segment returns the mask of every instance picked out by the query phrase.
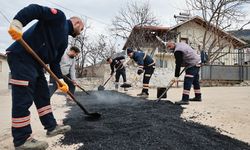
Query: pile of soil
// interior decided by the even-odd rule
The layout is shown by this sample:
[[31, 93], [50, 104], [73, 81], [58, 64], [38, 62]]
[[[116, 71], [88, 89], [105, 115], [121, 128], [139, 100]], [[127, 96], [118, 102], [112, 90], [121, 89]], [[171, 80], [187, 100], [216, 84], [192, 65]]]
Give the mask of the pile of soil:
[[184, 120], [180, 116], [183, 111], [183, 107], [174, 104], [169, 101], [162, 101], [158, 102], [128, 96], [124, 94], [112, 91], [92, 91], [90, 96], [83, 93], [76, 93], [77, 99], [91, 112], [97, 112], [102, 114], [102, 116], [99, 120], [91, 121], [85, 120], [85, 115], [77, 105], [73, 106], [63, 124], [68, 124], [72, 126], [72, 131], [66, 133], [64, 138], [61, 139], [61, 143], [67, 145], [81, 143], [85, 144], [78, 149], [90, 150], [129, 150], [133, 149], [150, 150], [162, 149], [175, 150], [207, 149], [220, 150], [224, 149], [227, 150], [231, 149], [236, 150], [250, 150], [250, 146], [246, 143], [221, 134], [213, 128]]

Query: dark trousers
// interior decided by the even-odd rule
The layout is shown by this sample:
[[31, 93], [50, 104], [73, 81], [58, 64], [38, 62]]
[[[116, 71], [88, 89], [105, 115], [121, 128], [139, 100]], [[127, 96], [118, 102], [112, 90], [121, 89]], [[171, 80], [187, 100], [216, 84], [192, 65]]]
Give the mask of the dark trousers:
[[14, 146], [19, 146], [23, 144], [26, 140], [31, 135], [32, 131], [30, 123], [30, 113], [29, 109], [33, 102], [34, 102], [37, 109], [40, 120], [45, 129], [50, 131], [54, 129], [57, 124], [52, 113], [52, 109], [50, 103], [50, 99], [48, 85], [46, 79], [44, 75], [43, 68], [38, 64], [32, 58], [29, 54], [24, 53], [20, 54], [9, 53], [7, 59], [11, 72], [12, 77], [9, 82], [12, 86], [12, 134], [13, 138]]
[[154, 72], [155, 68], [155, 66], [148, 66], [150, 67], [146, 67], [144, 68], [145, 72], [144, 70], [143, 81], [143, 85], [142, 92], [145, 92], [146, 94], [150, 94], [148, 93], [149, 85], [149, 84], [151, 77]]
[[193, 66], [195, 67], [188, 68], [185, 73], [187, 74], [185, 74], [184, 83], [184, 87], [183, 91], [182, 100], [187, 101], [189, 100], [189, 96], [191, 87], [193, 85], [195, 96], [197, 98], [201, 98], [201, 94], [199, 80], [199, 73], [200, 67], [199, 67]]
[[116, 71], [115, 78], [115, 82], [118, 83], [119, 81], [120, 76], [122, 76], [124, 84], [127, 80], [126, 79], [126, 71], [124, 67], [123, 69], [119, 69]]
[[[58, 87], [57, 88], [57, 83], [55, 81], [52, 77], [50, 77], [50, 81], [48, 82], [50, 82], [49, 86], [49, 90], [50, 96], [51, 97], [57, 89]], [[69, 89], [69, 90], [73, 95], [75, 92], [75, 85], [69, 80], [65, 77], [63, 75], [63, 78], [64, 82], [68, 85]], [[69, 74], [67, 75], [66, 76], [70, 79], [71, 79], [70, 74]]]

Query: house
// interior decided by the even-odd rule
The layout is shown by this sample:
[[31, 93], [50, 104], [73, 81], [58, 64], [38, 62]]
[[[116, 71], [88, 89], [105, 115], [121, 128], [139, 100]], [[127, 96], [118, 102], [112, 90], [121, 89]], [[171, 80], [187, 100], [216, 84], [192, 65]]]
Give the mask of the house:
[[238, 38], [239, 38], [247, 42], [249, 44], [245, 46], [248, 47], [244, 49], [244, 56], [245, 54], [244, 59], [244, 64], [246, 64], [250, 65], [250, 47], [249, 49], [250, 45], [250, 29], [244, 29], [242, 30], [238, 30], [230, 31], [230, 33], [237, 37]]
[[10, 72], [9, 67], [7, 61], [7, 56], [1, 53], [0, 54], [0, 80], [1, 78], [0, 83], [0, 91], [3, 90], [7, 90], [9, 86], [8, 85], [9, 78]]
[[198, 16], [195, 16], [186, 21], [185, 21], [170, 28], [169, 33], [173, 33], [176, 35], [175, 40], [178, 42], [185, 42], [189, 44], [189, 45], [199, 52], [203, 50], [204, 49], [208, 54], [210, 58], [210, 64], [228, 65], [232, 65], [236, 63], [239, 63], [238, 53], [238, 49], [242, 47], [247, 44], [247, 43], [231, 34], [225, 31], [215, 27], [214, 25], [210, 25], [202, 18]]
[[168, 27], [152, 26], [135, 26], [129, 36], [124, 46], [123, 45], [123, 50], [126, 50], [126, 48], [131, 47], [144, 50], [147, 50], [148, 52], [152, 52], [155, 48], [159, 47], [164, 48], [162, 44], [156, 39], [156, 35], [160, 37], [163, 37], [169, 30], [169, 28]]
[[[208, 51], [210, 57], [210, 61], [214, 64], [219, 64], [226, 65], [238, 63], [239, 59], [237, 53], [239, 48], [245, 45], [247, 43], [240, 39], [222, 30], [213, 26], [208, 26], [212, 29], [207, 30], [208, 24], [205, 20], [198, 16], [195, 16], [186, 21], [180, 23], [174, 26], [169, 28], [165, 27], [147, 26], [143, 26], [141, 27], [135, 26], [132, 31], [128, 39], [123, 48], [124, 51], [128, 47], [133, 47], [138, 48], [145, 51], [149, 54], [155, 53], [153, 55], [156, 62], [157, 67], [169, 68], [173, 68], [174, 64], [174, 58], [172, 54], [163, 52], [164, 48], [162, 44], [156, 39], [156, 35], [160, 37], [165, 41], [172, 39], [176, 42], [185, 42], [195, 49], [199, 53], [203, 48], [210, 51]], [[138, 42], [138, 40], [134, 39], [134, 35], [144, 35], [139, 39], [144, 39], [136, 45], [135, 42]], [[205, 32], [208, 38], [203, 42]], [[229, 55], [233, 53], [235, 55]], [[135, 41], [134, 43], [130, 41]], [[218, 52], [218, 54], [214, 52]]]
[[153, 56], [156, 62], [157, 66], [158, 67], [162, 68], [166, 68], [168, 65], [167, 61], [172, 62], [173, 60], [172, 56], [168, 55], [164, 55], [164, 53], [159, 53], [165, 50], [165, 46], [158, 40], [157, 40], [156, 36], [163, 37], [162, 39], [165, 41], [166, 41], [165, 35], [167, 34], [170, 28], [166, 27], [154, 26], [135, 26], [129, 36], [123, 48], [123, 50], [125, 50], [129, 47], [133, 47], [135, 49], [139, 49], [144, 51], [151, 56]]

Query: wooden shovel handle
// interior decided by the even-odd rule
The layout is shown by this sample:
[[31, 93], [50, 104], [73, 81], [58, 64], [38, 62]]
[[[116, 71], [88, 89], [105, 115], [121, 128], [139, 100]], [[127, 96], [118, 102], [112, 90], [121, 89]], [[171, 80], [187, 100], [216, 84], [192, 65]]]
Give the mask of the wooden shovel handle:
[[31, 54], [33, 57], [34, 58], [39, 62], [39, 64], [43, 66], [46, 71], [50, 74], [53, 79], [55, 79], [55, 80], [60, 86], [64, 86], [63, 85], [56, 75], [51, 71], [48, 67], [41, 59], [32, 49], [23, 39], [22, 37], [21, 39], [17, 41], [25, 48], [27, 52]]

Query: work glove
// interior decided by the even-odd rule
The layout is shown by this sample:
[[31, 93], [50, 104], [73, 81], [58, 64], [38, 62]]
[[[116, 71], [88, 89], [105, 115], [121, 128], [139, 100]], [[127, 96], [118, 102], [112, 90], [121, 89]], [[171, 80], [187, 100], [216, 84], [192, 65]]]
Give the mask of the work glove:
[[12, 39], [16, 40], [20, 40], [22, 37], [22, 33], [23, 35], [22, 30], [23, 26], [21, 22], [19, 20], [15, 19], [10, 23], [10, 26], [8, 32], [11, 36], [12, 38]]
[[76, 86], [77, 84], [76, 80], [72, 80], [73, 85]]
[[59, 88], [62, 92], [67, 93], [69, 91], [69, 87], [68, 86], [64, 81], [63, 79], [59, 79], [62, 84], [62, 86], [60, 86], [57, 82], [58, 90]]
[[143, 73], [143, 70], [139, 69], [138, 68], [137, 74], [139, 75]]

